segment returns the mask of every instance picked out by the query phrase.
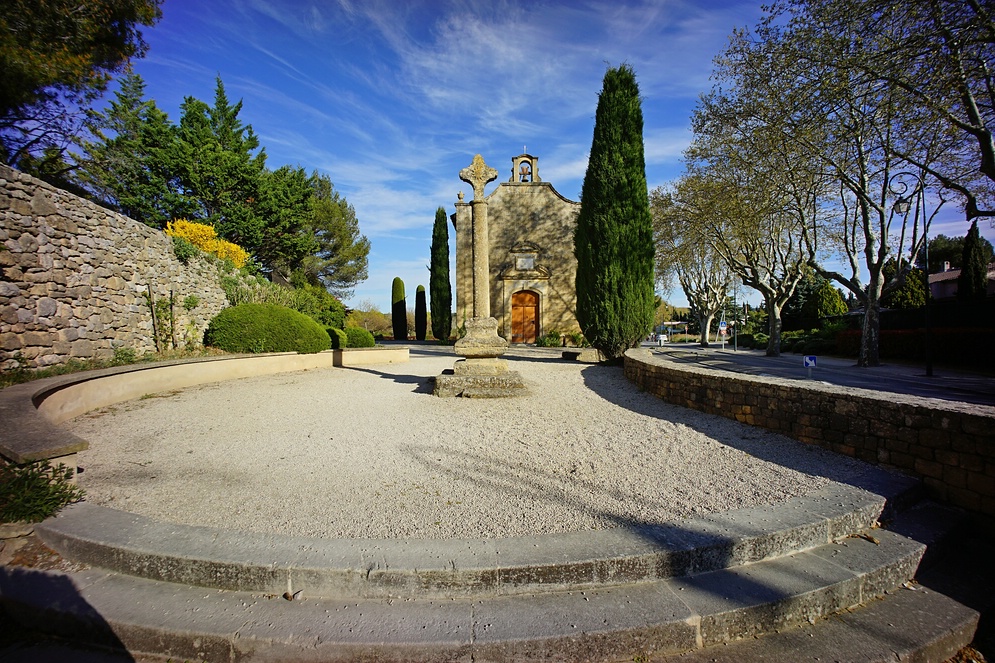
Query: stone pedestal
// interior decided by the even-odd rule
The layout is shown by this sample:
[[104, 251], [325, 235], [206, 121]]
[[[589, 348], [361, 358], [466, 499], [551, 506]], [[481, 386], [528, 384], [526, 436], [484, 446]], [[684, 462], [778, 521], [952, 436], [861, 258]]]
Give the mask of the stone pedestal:
[[509, 343], [497, 334], [497, 319], [488, 317], [471, 319], [466, 322], [467, 334], [455, 343], [455, 352], [465, 358], [456, 362], [453, 369], [436, 377], [434, 394], [443, 397], [477, 397], [492, 398], [522, 395], [526, 393], [525, 385], [519, 373], [507, 369], [507, 360], [501, 358]]

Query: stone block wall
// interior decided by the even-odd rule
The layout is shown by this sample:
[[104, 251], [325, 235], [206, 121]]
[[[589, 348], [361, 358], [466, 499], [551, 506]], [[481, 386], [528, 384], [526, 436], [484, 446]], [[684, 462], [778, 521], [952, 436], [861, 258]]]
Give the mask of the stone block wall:
[[995, 516], [995, 407], [986, 406], [767, 377], [762, 378], [678, 364], [644, 350], [629, 350], [625, 357], [625, 376], [642, 389], [670, 403], [721, 416], [781, 433], [808, 444], [813, 444], [878, 465], [896, 469], [921, 478], [931, 498], [989, 516]]
[[[181, 348], [186, 342], [200, 342], [209, 320], [228, 304], [219, 282], [218, 266], [207, 258], [194, 258], [185, 266], [174, 257], [171, 239], [164, 233], [0, 164], [0, 371], [20, 364], [33, 368], [63, 363], [71, 359], [106, 358], [118, 348], [130, 348], [139, 354], [155, 350], [152, 316], [147, 297], [149, 286], [155, 299], [168, 299], [172, 290], [174, 298], [175, 336]], [[189, 313], [182, 302], [191, 294], [200, 301]]]

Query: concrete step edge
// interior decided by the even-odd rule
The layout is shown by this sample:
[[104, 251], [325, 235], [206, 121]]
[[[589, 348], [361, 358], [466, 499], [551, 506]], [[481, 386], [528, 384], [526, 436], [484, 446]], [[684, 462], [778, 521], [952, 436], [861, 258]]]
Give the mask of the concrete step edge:
[[85, 564], [145, 578], [227, 590], [283, 593], [289, 587], [306, 587], [312, 596], [369, 598], [386, 597], [457, 597], [539, 592], [678, 577], [770, 559], [821, 545], [874, 525], [890, 505], [917, 491], [918, 483], [908, 478], [876, 475], [872, 490], [836, 484], [812, 494], [775, 505], [730, 511], [662, 525], [634, 524], [616, 529], [500, 539], [456, 540], [406, 540], [312, 539], [231, 531], [173, 524], [86, 503], [75, 505], [35, 528], [42, 540], [65, 557]]
[[648, 652], [656, 654], [686, 652], [796, 626], [872, 601], [912, 578], [926, 546], [894, 532], [876, 531], [775, 559], [679, 578], [540, 594], [453, 599], [312, 599], [306, 591], [293, 602], [271, 595], [190, 587], [92, 569], [72, 574], [54, 574], [6, 567], [0, 570], [0, 597], [9, 615], [27, 627], [54, 629], [73, 638], [98, 634], [101, 644], [166, 656], [209, 660], [324, 661], [349, 660], [360, 654], [386, 660], [455, 660], [469, 656], [478, 661], [549, 657], [607, 660]]

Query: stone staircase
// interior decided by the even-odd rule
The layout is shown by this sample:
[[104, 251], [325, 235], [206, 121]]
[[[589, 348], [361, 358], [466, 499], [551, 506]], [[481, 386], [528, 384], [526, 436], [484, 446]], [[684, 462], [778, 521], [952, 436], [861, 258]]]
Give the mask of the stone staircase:
[[[462, 661], [563, 660], [800, 660], [798, 651], [819, 652], [843, 661], [859, 643], [859, 660], [893, 660], [901, 647], [917, 660], [944, 660], [972, 639], [978, 613], [936, 592], [915, 591], [912, 581], [927, 551], [956, 523], [956, 512], [917, 501], [917, 483], [873, 468], [855, 485], [833, 484], [817, 493], [773, 506], [738, 510], [667, 524], [624, 523], [610, 530], [491, 540], [315, 540], [181, 526], [84, 503], [72, 507], [36, 528], [42, 541], [82, 568], [66, 574], [0, 567], [0, 603], [22, 625], [109, 647], [179, 660], [238, 661]], [[926, 618], [910, 629], [897, 616], [944, 614], [943, 620]], [[755, 642], [774, 649], [757, 655]], [[846, 630], [854, 623], [863, 640]]]

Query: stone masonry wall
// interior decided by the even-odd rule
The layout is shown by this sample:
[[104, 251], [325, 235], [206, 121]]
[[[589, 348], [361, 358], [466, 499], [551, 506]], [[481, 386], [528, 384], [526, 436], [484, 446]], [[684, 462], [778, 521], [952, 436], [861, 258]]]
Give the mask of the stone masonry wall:
[[[228, 304], [219, 282], [217, 265], [205, 258], [194, 258], [185, 266], [174, 257], [171, 238], [161, 232], [0, 164], [0, 371], [22, 363], [29, 368], [64, 363], [70, 359], [106, 358], [118, 348], [132, 348], [138, 355], [155, 350], [152, 317], [147, 298], [148, 286], [157, 300], [174, 295], [175, 336], [180, 347], [189, 342], [201, 343], [208, 321]], [[188, 313], [182, 303], [189, 294], [199, 298], [199, 304]]]
[[625, 357], [625, 375], [630, 381], [667, 402], [776, 431], [803, 442], [816, 445], [881, 466], [897, 469], [921, 478], [930, 496], [940, 501], [995, 517], [995, 407], [991, 407], [822, 384], [804, 384], [799, 381], [737, 374], [677, 364], [643, 350], [629, 350]]

